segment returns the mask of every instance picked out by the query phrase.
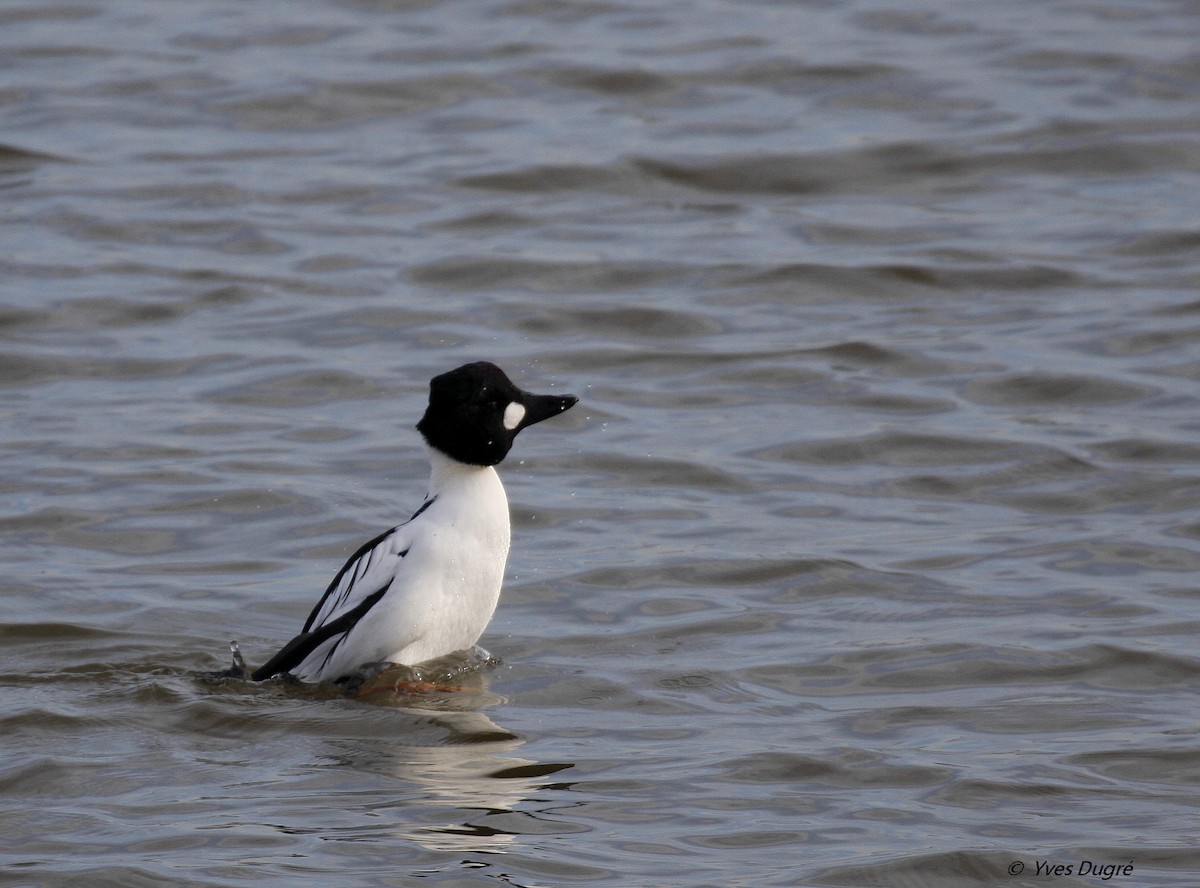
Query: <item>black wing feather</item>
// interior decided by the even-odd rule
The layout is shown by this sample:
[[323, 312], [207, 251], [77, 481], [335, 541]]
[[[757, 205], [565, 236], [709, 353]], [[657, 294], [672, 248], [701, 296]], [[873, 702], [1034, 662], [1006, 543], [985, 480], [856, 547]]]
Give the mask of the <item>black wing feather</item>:
[[362, 545], [346, 562], [338, 572], [316, 605], [310, 613], [302, 629], [302, 633], [308, 633], [329, 596], [336, 590], [347, 572], [394, 532], [397, 528], [393, 527]]
[[[264, 665], [251, 674], [251, 680], [260, 681], [290, 670], [299, 665], [322, 644], [337, 635], [345, 636], [382, 597], [390, 586], [391, 579], [361, 600], [351, 609], [320, 625], [314, 625], [330, 597], [336, 593], [340, 597], [330, 609], [331, 614], [336, 612], [355, 591], [355, 585], [369, 572], [372, 553], [401, 527], [415, 519], [431, 505], [436, 496], [425, 501], [409, 520], [380, 534], [364, 544], [346, 561], [309, 615], [300, 634], [293, 638]], [[340, 588], [348, 573], [353, 570], [354, 575], [344, 590]], [[408, 553], [406, 549], [397, 553], [401, 559]]]
[[252, 681], [263, 681], [277, 674], [289, 671], [301, 663], [318, 647], [333, 636], [349, 632], [357, 623], [383, 596], [389, 586], [384, 586], [367, 597], [353, 609], [313, 631], [305, 631], [291, 640], [263, 666], [250, 675]]
[[[426, 500], [418, 510], [405, 522], [382, 533], [362, 545], [345, 563], [335, 576], [318, 602], [309, 615], [301, 632], [309, 631], [331, 595], [337, 590], [347, 572], [354, 568], [365, 571], [367, 567], [368, 557], [372, 551], [392, 534], [424, 512], [437, 498], [433, 497]], [[346, 591], [352, 590], [354, 585], [352, 581]]]

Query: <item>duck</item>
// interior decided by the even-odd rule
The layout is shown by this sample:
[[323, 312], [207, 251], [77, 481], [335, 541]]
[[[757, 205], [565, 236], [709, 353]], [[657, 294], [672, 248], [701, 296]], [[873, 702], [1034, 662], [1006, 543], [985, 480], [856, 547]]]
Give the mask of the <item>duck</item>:
[[249, 677], [256, 682], [287, 674], [305, 682], [346, 681], [368, 665], [384, 663], [414, 666], [476, 645], [497, 608], [511, 539], [509, 503], [496, 467], [507, 457], [519, 432], [569, 410], [579, 399], [573, 395], [535, 394], [519, 389], [496, 364], [477, 360], [436, 376], [430, 381], [428, 406], [417, 426], [431, 463], [427, 496], [410, 518], [361, 545], [338, 571], [310, 613], [300, 632]]

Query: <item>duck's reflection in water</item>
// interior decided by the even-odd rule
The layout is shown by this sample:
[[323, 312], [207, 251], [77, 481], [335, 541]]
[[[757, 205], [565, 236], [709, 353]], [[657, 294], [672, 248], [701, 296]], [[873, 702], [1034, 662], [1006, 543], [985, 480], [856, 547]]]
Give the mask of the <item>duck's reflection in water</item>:
[[[358, 700], [401, 710], [413, 717], [410, 732], [389, 742], [376, 738], [338, 741], [335, 758], [344, 765], [389, 776], [408, 786], [403, 797], [385, 806], [395, 811], [395, 833], [430, 849], [501, 853], [523, 835], [559, 831], [545, 812], [562, 804], [561, 797], [553, 798], [557, 782], [545, 778], [573, 766], [566, 762], [537, 762], [514, 754], [525, 742], [496, 723], [483, 709], [505, 702], [489, 690], [489, 676], [484, 668], [461, 669], [453, 661], [447, 670], [441, 663], [417, 668], [391, 666], [371, 671], [349, 692]], [[454, 810], [449, 819], [443, 819], [436, 813]]]

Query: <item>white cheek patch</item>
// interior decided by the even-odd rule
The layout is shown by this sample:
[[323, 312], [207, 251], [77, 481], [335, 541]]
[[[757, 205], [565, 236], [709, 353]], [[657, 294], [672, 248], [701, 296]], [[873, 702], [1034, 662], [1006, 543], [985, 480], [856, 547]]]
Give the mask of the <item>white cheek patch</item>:
[[525, 407], [519, 403], [515, 402], [511, 402], [505, 410], [503, 418], [503, 423], [506, 430], [512, 431], [520, 424], [526, 413]]

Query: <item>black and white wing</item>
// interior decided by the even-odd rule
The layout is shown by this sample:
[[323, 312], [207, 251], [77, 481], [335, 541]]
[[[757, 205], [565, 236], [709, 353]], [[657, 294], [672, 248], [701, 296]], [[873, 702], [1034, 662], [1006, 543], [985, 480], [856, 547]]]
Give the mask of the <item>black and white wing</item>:
[[409, 524], [433, 502], [428, 499], [408, 522], [393, 528], [366, 543], [351, 556], [335, 577], [307, 619], [301, 633], [290, 641], [264, 665], [250, 675], [252, 680], [260, 681], [281, 673], [294, 670], [319, 648], [328, 642], [327, 658], [337, 645], [384, 595], [394, 580], [408, 551], [413, 534]]

